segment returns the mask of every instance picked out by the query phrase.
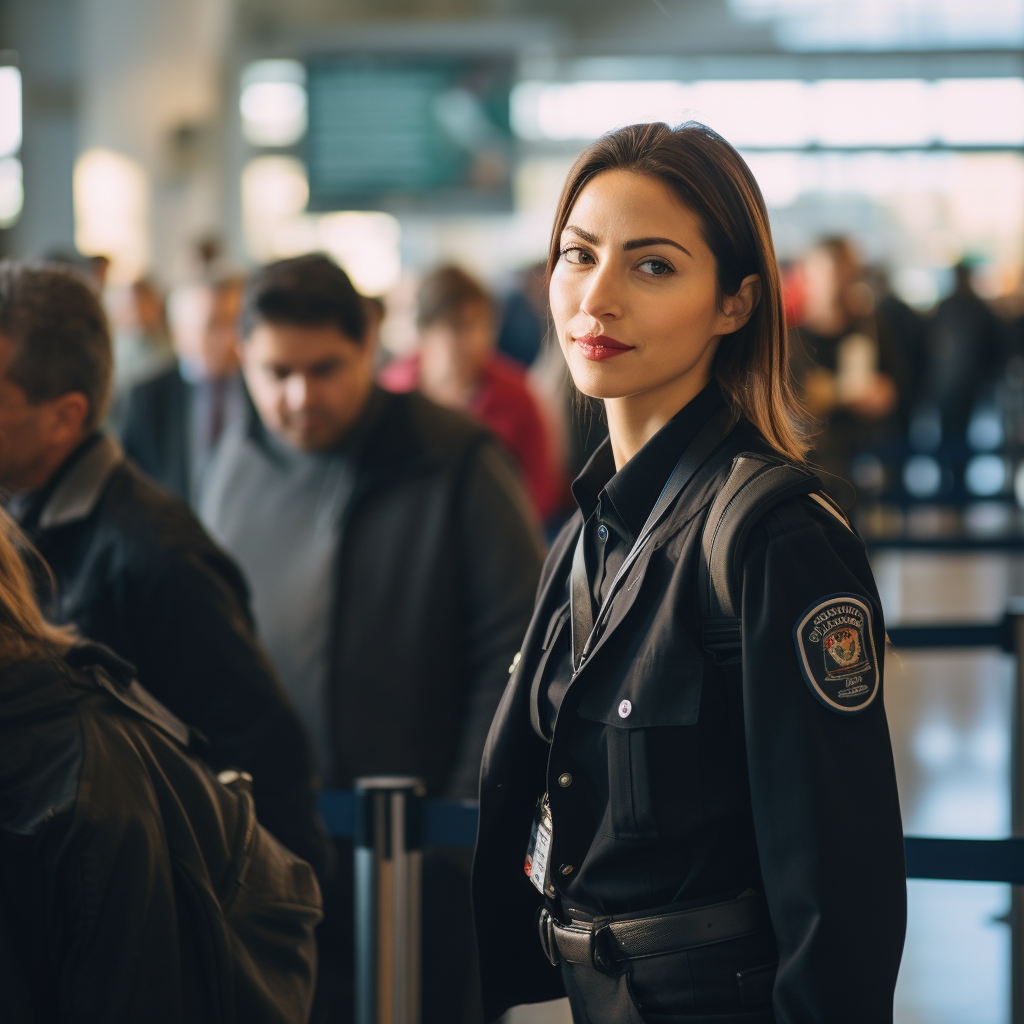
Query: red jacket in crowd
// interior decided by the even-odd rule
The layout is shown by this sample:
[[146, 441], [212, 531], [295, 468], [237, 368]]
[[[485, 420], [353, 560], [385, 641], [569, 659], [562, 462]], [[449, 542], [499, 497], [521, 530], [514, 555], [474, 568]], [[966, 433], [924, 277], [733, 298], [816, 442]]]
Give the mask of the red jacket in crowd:
[[[496, 351], [484, 367], [467, 410], [488, 427], [503, 443], [516, 459], [528, 491], [542, 520], [546, 521], [562, 506], [563, 482], [555, 461], [552, 442], [536, 400], [526, 383], [525, 373], [516, 363]], [[385, 389], [395, 392], [413, 391], [419, 387], [420, 363], [418, 354], [392, 360], [381, 372], [380, 382]]]

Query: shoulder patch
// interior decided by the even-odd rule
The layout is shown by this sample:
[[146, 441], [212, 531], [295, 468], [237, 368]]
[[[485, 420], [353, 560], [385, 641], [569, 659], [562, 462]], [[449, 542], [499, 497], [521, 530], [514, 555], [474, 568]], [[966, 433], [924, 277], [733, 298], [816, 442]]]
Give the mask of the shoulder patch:
[[858, 595], [840, 593], [831, 595], [815, 603], [805, 611], [796, 624], [793, 633], [798, 660], [806, 682], [814, 696], [828, 709], [838, 713], [851, 714], [863, 711], [874, 701], [879, 689], [880, 675], [873, 633], [872, 612], [866, 600]]

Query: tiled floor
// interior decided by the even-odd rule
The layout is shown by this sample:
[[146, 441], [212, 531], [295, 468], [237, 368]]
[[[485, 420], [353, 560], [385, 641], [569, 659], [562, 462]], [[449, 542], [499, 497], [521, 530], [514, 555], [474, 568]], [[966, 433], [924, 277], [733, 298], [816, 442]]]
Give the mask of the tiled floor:
[[[916, 835], [993, 838], [1009, 833], [1009, 716], [1014, 663], [1008, 656], [994, 651], [918, 651], [888, 656], [886, 664], [886, 705], [891, 728], [905, 832]], [[1009, 928], [997, 919], [1008, 910], [1009, 888], [1001, 885], [914, 881], [908, 883], [909, 921], [906, 946], [896, 994], [896, 1024], [1008, 1024], [1009, 976]], [[1001, 616], [1008, 597], [1024, 593], [1024, 559], [997, 555], [943, 555], [886, 553], [875, 558], [875, 570], [888, 624], [937, 621], [994, 621]], [[565, 1001], [513, 1009], [505, 1018], [506, 1024], [572, 1024]]]

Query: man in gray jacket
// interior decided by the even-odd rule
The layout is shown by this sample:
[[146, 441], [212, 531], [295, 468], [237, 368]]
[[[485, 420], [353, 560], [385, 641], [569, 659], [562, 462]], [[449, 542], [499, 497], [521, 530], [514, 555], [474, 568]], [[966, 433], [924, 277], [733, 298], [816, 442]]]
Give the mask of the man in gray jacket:
[[[239, 560], [251, 583], [260, 636], [314, 739], [324, 780], [346, 788], [361, 774], [421, 775], [433, 797], [475, 798], [483, 744], [531, 613], [543, 553], [527, 497], [509, 458], [484, 428], [415, 394], [391, 395], [376, 387], [363, 303], [342, 270], [325, 257], [314, 255], [276, 263], [256, 273], [245, 291], [241, 324], [243, 373], [256, 410], [250, 421], [226, 436], [209, 470], [199, 509], [212, 534]], [[425, 884], [424, 1020], [455, 1024], [480, 1017], [466, 984], [472, 957], [467, 865], [453, 854], [428, 862]], [[342, 947], [351, 935], [351, 884], [342, 868], [336, 893], [327, 893], [328, 925]], [[320, 1004], [313, 1020], [348, 1020], [350, 988], [325, 966]], [[325, 965], [342, 958], [324, 950]]]

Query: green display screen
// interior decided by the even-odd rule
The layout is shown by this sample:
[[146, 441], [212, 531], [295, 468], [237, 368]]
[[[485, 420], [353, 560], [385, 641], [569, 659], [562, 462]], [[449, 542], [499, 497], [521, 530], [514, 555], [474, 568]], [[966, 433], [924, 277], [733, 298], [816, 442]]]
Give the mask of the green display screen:
[[345, 57], [307, 63], [309, 123], [305, 146], [312, 210], [379, 209], [400, 212], [482, 212], [506, 210], [511, 207], [509, 101], [512, 65], [505, 59]]

